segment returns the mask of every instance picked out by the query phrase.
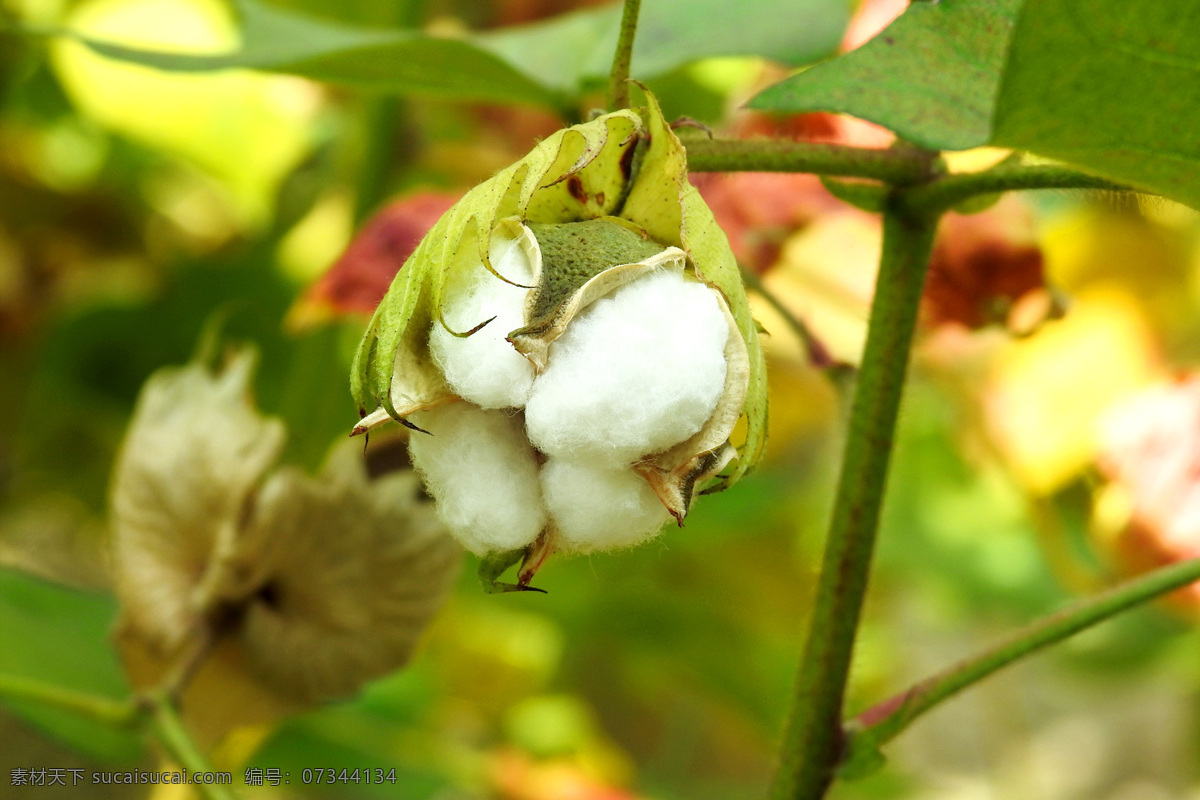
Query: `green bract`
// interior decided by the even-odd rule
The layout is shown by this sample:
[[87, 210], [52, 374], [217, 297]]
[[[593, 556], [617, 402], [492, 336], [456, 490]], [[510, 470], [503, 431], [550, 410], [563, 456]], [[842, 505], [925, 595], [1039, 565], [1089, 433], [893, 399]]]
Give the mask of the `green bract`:
[[[540, 371], [545, 367], [546, 351], [575, 315], [594, 300], [670, 260], [720, 295], [741, 338], [730, 337], [728, 382], [730, 389], [704, 430], [654, 460], [656, 470], [674, 475], [678, 485], [706, 473], [716, 453], [727, 450], [729, 436], [739, 417], [746, 416], [745, 438], [737, 448], [739, 460], [722, 485], [732, 484], [759, 461], [765, 440], [766, 390], [763, 356], [735, 259], [710, 210], [687, 179], [685, 150], [666, 122], [654, 98], [647, 93], [644, 111], [621, 110], [558, 132], [541, 142], [529, 155], [470, 191], [433, 227], [401, 269], [375, 313], [359, 347], [351, 376], [351, 391], [364, 419], [356, 433], [389, 418], [406, 423], [404, 417], [457, 399], [430, 354], [430, 332], [433, 324], [446, 325], [443, 305], [451, 287], [478, 264], [508, 283], [491, 265], [489, 247], [494, 234], [537, 240], [526, 244], [536, 284], [526, 305], [525, 326], [507, 333], [509, 341]], [[469, 336], [474, 330], [454, 332], [456, 336]]]

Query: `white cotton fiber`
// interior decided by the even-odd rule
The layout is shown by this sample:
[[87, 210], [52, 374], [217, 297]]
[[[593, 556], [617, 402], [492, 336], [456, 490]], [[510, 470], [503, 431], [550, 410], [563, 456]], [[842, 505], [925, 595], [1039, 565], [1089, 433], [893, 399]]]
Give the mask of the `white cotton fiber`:
[[547, 517], [541, 498], [536, 455], [524, 436], [520, 416], [496, 410], [483, 410], [465, 402], [456, 402], [408, 417], [432, 435], [414, 432], [409, 440], [412, 460], [437, 504], [438, 516], [465, 547], [477, 555], [515, 549], [532, 543], [545, 526]]
[[646, 481], [630, 469], [609, 470], [595, 468], [550, 457], [541, 472], [543, 494], [558, 533], [558, 546], [563, 552], [585, 553], [634, 546], [653, 536], [671, 519], [669, 513]]
[[[489, 318], [496, 317], [484, 327], [468, 337], [456, 337], [435, 321], [431, 334], [431, 350], [448, 383], [456, 394], [484, 408], [522, 407], [528, 399], [534, 377], [533, 365], [505, 339], [509, 332], [524, 326], [524, 308], [528, 290], [504, 282], [479, 265], [470, 283], [446, 299], [443, 310], [447, 326], [459, 332], [470, 330]], [[497, 236], [493, 238], [490, 252], [493, 269], [513, 283], [530, 285], [533, 279], [529, 262], [516, 240]]]
[[723, 390], [726, 370], [724, 349], [730, 328], [713, 290], [672, 270], [661, 270], [626, 285], [585, 309], [550, 347], [547, 369], [538, 377], [526, 407], [527, 430], [534, 445], [547, 454], [610, 468], [625, 466], [650, 453], [663, 451], [698, 432], [713, 412]]

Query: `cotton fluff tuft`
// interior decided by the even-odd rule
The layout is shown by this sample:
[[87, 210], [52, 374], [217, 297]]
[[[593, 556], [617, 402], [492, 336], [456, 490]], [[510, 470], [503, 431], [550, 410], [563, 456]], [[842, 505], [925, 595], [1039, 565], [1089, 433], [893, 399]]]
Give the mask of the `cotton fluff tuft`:
[[414, 433], [409, 442], [413, 462], [437, 502], [438, 515], [463, 546], [478, 555], [524, 547], [533, 542], [546, 524], [546, 513], [541, 502], [537, 459], [521, 428], [520, 419], [501, 411], [480, 409], [466, 402], [455, 402], [408, 417], [417, 425], [433, 434]]
[[535, 382], [525, 413], [529, 437], [537, 448], [550, 455], [610, 468], [624, 467], [646, 455], [668, 449], [697, 433], [711, 416], [724, 388], [726, 365], [724, 350], [729, 333], [728, 321], [712, 290], [674, 270], [662, 270], [638, 279], [591, 305], [568, 325], [564, 334], [550, 346], [548, 366]]
[[[479, 265], [474, 281], [448, 298], [443, 309], [446, 325], [459, 332], [469, 330], [492, 317], [492, 321], [468, 337], [456, 337], [435, 321], [430, 341], [431, 350], [448, 383], [456, 394], [484, 408], [522, 407], [528, 399], [534, 378], [534, 366], [505, 339], [509, 332], [524, 326], [524, 310], [528, 290], [504, 282]], [[517, 240], [498, 236], [493, 238], [490, 253], [493, 269], [510, 281], [530, 286], [533, 279], [531, 267]]]
[[585, 553], [628, 547], [638, 544], [655, 535], [670, 519], [669, 513], [646, 481], [632, 470], [614, 470], [600, 469], [551, 457], [542, 469], [541, 476], [544, 497], [557, 531], [559, 549], [566, 552]]

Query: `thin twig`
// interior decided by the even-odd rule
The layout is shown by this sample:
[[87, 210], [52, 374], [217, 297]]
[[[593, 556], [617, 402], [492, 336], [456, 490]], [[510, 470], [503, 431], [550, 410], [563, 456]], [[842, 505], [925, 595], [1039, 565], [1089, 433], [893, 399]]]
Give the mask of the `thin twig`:
[[913, 188], [904, 198], [905, 207], [912, 214], [934, 214], [944, 212], [976, 196], [1018, 190], [1051, 189], [1068, 189], [1126, 192], [1133, 191], [1130, 187], [1057, 165], [1005, 165], [978, 172], [944, 175], [922, 186]]
[[614, 111], [630, 107], [629, 83], [632, 54], [640, 9], [641, 0], [624, 0], [619, 38], [615, 52], [610, 77], [610, 95], [609, 108]]
[[847, 759], [848, 764], [872, 759], [878, 748], [895, 737], [919, 717], [964, 689], [988, 677], [1004, 667], [1129, 609], [1200, 580], [1200, 557], [1162, 568], [1116, 586], [1095, 596], [1084, 599], [1017, 632], [998, 644], [917, 684], [908, 690], [864, 712], [851, 724], [858, 729], [852, 734]]
[[685, 142], [689, 170], [693, 172], [742, 171], [811, 173], [830, 176], [875, 179], [899, 186], [914, 184], [928, 179], [936, 154], [906, 148], [878, 149], [793, 141], [711, 139], [696, 137]]
[[751, 270], [743, 269], [741, 273], [743, 281], [748, 288], [760, 296], [779, 314], [801, 343], [812, 366], [822, 369], [841, 365], [815, 336], [804, 321], [792, 313], [774, 293], [766, 287], [758, 275]]
[[0, 697], [12, 700], [30, 700], [76, 713], [115, 727], [129, 727], [138, 720], [138, 709], [130, 700], [121, 701], [68, 689], [38, 680], [10, 674], [0, 674]]
[[[166, 751], [194, 779], [199, 773], [213, 773], [212, 765], [200, 750], [186, 729], [173, 701], [165, 692], [155, 691], [141, 696], [141, 703], [151, 727]], [[192, 783], [198, 793], [207, 800], [236, 800], [236, 796], [228, 786], [212, 783]]]

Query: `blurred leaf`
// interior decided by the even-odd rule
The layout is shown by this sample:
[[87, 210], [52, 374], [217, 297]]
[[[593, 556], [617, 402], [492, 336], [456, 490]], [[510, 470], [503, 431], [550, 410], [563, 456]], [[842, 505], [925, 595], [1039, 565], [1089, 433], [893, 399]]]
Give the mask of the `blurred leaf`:
[[[748, 104], [753, 108], [785, 112], [826, 111], [845, 112], [884, 126], [913, 143], [933, 149], [961, 150], [986, 144], [991, 133], [994, 101], [999, 87], [1007, 44], [1021, 0], [944, 0], [939, 3], [913, 2], [904, 14], [864, 46], [838, 58], [797, 74], [763, 91]], [[1057, 117], [1046, 113], [1052, 106], [1041, 106], [1039, 119], [1048, 121]], [[1057, 45], [1041, 45], [1057, 55]]]
[[[686, 63], [717, 56], [761, 56], [792, 65], [810, 63], [833, 53], [848, 22], [848, 4], [823, 0], [747, 0], [738, 4], [719, 0], [651, 0], [642, 7], [632, 61], [632, 75], [643, 80], [662, 75]], [[608, 76], [618, 34], [621, 10], [619, 4], [569, 13], [541, 23], [477, 35], [474, 40], [531, 75], [538, 75], [556, 90], [571, 92], [590, 79], [601, 80]]]
[[303, 13], [357, 25], [376, 26], [403, 25], [404, 21], [409, 20], [419, 14], [426, 4], [423, 0], [341, 0], [335, 4], [325, 0], [264, 0], [267, 4]]
[[997, 104], [994, 141], [1072, 163], [1099, 174], [1200, 207], [1200, 88], [1200, 6], [1188, 0], [1133, 4], [1119, 0], [1027, 0], [1017, 25]]
[[432, 37], [413, 30], [367, 28], [320, 20], [254, 0], [237, 0], [243, 27], [243, 45], [240, 51], [222, 54], [166, 53], [123, 46], [71, 34], [103, 56], [170, 71], [199, 72], [236, 68], [248, 68], [290, 73], [320, 80], [386, 90], [423, 93], [437, 96], [554, 105], [554, 98], [536, 81], [520, 73], [496, 57], [464, 40]]
[[371, 314], [382, 299], [401, 266], [435, 223], [462, 196], [458, 193], [421, 191], [389, 203], [369, 220], [339, 258], [306, 292], [289, 313], [288, 323], [296, 330], [346, 314]]
[[[557, 108], [591, 79], [602, 80], [608, 73], [619, 26], [620, 8], [617, 4], [566, 14], [548, 21], [457, 39], [430, 36], [415, 30], [372, 28], [312, 17], [257, 0], [237, 0], [243, 23], [243, 47], [239, 52], [209, 55], [156, 52], [75, 36], [101, 55], [166, 70], [193, 71], [245, 68], [285, 72], [321, 80], [399, 92], [411, 92], [453, 98], [532, 103]], [[846, 4], [821, 0], [751, 0], [737, 5], [715, 0], [659, 0], [648, 3], [642, 15], [634, 57], [634, 74], [643, 78], [664, 74], [684, 64], [707, 57], [735, 55], [761, 56], [797, 65], [829, 55], [837, 45], [849, 18]]]
[[[65, 688], [120, 700], [130, 693], [114, 651], [108, 643], [108, 630], [116, 612], [115, 602], [107, 596], [77, 591], [8, 568], [0, 568], [0, 625], [4, 646], [0, 650], [0, 672], [32, 678]], [[117, 730], [81, 716], [30, 701], [10, 701], [11, 707], [30, 721], [81, 752], [106, 761], [132, 761], [141, 751], [140, 739], [135, 733]]]

